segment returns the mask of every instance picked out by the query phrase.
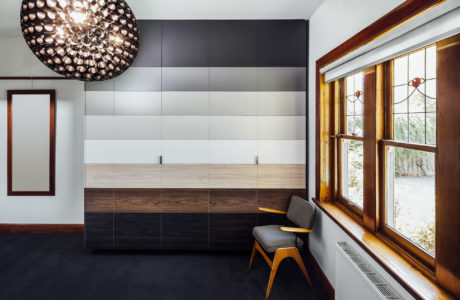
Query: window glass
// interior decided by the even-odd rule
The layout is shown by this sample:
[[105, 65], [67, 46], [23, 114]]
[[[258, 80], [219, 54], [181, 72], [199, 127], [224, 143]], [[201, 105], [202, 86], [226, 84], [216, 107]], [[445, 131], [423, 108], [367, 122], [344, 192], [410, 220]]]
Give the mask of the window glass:
[[342, 139], [342, 146], [341, 156], [342, 166], [342, 171], [341, 194], [347, 199], [361, 208], [363, 207], [363, 142], [354, 140]]
[[359, 72], [346, 78], [346, 121], [347, 127], [346, 134], [351, 135], [358, 136], [362, 136], [363, 132], [364, 96], [364, 72]]
[[436, 46], [431, 46], [398, 58], [393, 61], [393, 88], [394, 140], [425, 144], [436, 144], [436, 70]]
[[434, 256], [435, 250], [435, 153], [396, 147], [387, 147], [386, 182], [386, 224], [395, 230], [422, 249]]

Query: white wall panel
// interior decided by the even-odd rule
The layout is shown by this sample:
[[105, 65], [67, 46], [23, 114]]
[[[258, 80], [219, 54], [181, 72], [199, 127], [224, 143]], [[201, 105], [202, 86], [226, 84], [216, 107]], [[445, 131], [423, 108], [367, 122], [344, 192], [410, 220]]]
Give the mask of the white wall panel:
[[86, 91], [86, 115], [112, 115], [114, 112], [114, 92], [110, 91]]
[[306, 96], [305, 92], [296, 92], [289, 91], [285, 92], [259, 92], [258, 109], [258, 115], [265, 116], [304, 116], [306, 111]]
[[307, 137], [305, 135], [306, 125], [306, 121], [305, 117], [297, 116], [259, 116], [258, 121], [258, 140], [303, 140]]
[[175, 164], [205, 164], [209, 162], [209, 140], [162, 140], [163, 158], [163, 163], [168, 164], [168, 163]]
[[224, 116], [214, 117], [210, 116], [209, 119], [209, 138], [213, 140], [257, 140], [257, 117], [241, 116]]
[[157, 140], [161, 139], [161, 116], [114, 116], [114, 139], [119, 140]]
[[161, 92], [141, 92], [133, 91], [129, 92], [116, 91], [114, 94], [114, 114], [119, 115], [161, 115]]
[[209, 162], [213, 164], [256, 164], [257, 148], [257, 140], [210, 140], [209, 143]]
[[305, 164], [306, 158], [306, 140], [259, 140], [258, 142], [259, 164]]
[[162, 115], [208, 115], [209, 105], [209, 92], [192, 92], [188, 91], [182, 92], [162, 92]]
[[237, 116], [241, 115], [256, 116], [257, 114], [257, 106], [258, 96], [257, 92], [209, 92], [209, 115], [226, 116]]
[[99, 140], [110, 139], [108, 140], [114, 139], [114, 121], [115, 121], [113, 116], [86, 116], [86, 132], [85, 139], [90, 140]]
[[162, 140], [208, 140], [208, 116], [162, 116]]

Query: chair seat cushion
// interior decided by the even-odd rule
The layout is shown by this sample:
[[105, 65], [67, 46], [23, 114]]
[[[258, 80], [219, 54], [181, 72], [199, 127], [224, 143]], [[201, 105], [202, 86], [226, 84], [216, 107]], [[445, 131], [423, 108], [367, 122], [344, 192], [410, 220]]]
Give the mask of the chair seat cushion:
[[[271, 253], [275, 252], [277, 248], [296, 247], [300, 248], [304, 245], [302, 239], [298, 238], [294, 233], [282, 231], [283, 230], [279, 229], [285, 225], [267, 225], [265, 226], [258, 226], [254, 227], [252, 233], [255, 238], [266, 252]], [[297, 243], [295, 242], [297, 238]]]

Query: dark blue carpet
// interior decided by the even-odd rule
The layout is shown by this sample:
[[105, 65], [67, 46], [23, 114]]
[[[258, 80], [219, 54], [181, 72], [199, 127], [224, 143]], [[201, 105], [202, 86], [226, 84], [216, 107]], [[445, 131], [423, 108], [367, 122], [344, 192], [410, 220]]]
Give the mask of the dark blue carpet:
[[[219, 299], [264, 299], [265, 292], [270, 270], [261, 257], [257, 255], [252, 271], [247, 270], [250, 252], [201, 252], [131, 251], [98, 251], [87, 253], [83, 248], [83, 234], [50, 234], [0, 233], [0, 299], [117, 299]], [[313, 277], [314, 289], [308, 286], [300, 271], [293, 260], [284, 260], [280, 267], [273, 286], [270, 299], [327, 299], [318, 282]]]

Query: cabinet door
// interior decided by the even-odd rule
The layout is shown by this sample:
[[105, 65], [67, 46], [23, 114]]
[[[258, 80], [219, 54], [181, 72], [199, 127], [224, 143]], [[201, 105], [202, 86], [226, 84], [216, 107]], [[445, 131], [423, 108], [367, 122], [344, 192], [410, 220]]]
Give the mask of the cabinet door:
[[85, 213], [85, 249], [113, 249], [114, 246], [113, 241], [113, 213]]
[[115, 213], [114, 218], [114, 249], [160, 249], [161, 243], [161, 215], [158, 213]]

